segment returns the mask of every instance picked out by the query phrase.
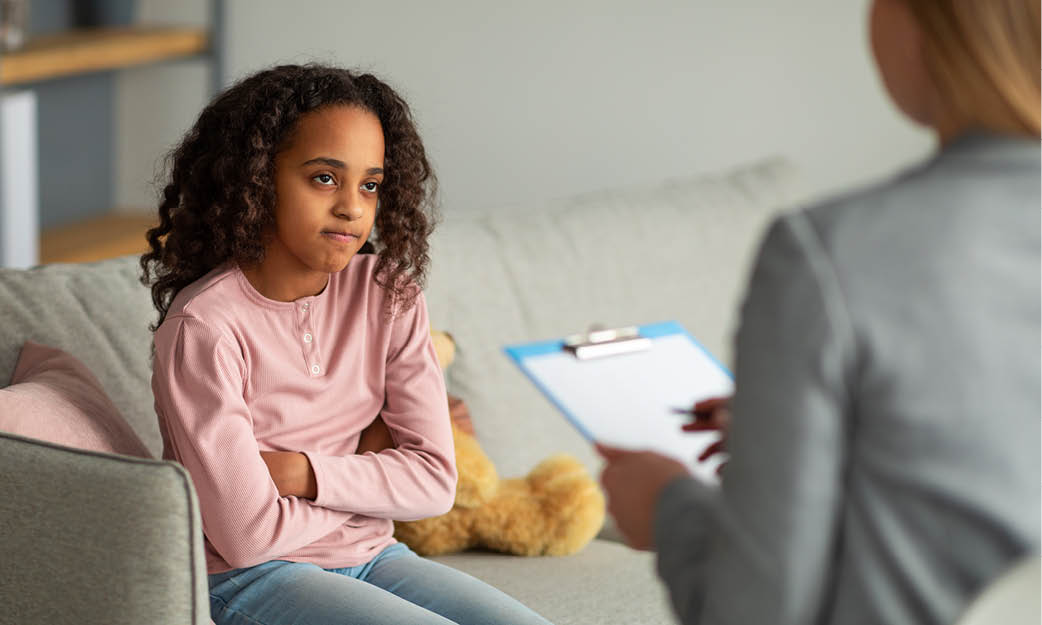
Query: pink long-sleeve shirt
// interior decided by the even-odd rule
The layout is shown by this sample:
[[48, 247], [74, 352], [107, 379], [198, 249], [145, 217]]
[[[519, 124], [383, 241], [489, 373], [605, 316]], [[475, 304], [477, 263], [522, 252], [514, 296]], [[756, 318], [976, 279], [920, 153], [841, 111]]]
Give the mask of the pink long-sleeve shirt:
[[[269, 300], [256, 291], [235, 264], [219, 268], [179, 291], [156, 334], [152, 384], [164, 445], [163, 457], [183, 464], [190, 474], [200, 503], [209, 573], [251, 566], [274, 559], [314, 563], [326, 569], [365, 564], [394, 541], [392, 519], [411, 520], [445, 513], [453, 503], [456, 473], [444, 384], [430, 337], [426, 307], [422, 293], [411, 307], [387, 317], [387, 292], [374, 282], [375, 255], [358, 255], [340, 272], [333, 274], [322, 293], [289, 302]], [[317, 480], [317, 499], [280, 497], [259, 451], [301, 451], [309, 458]], [[360, 432], [381, 415], [397, 445], [393, 449], [356, 455]]]

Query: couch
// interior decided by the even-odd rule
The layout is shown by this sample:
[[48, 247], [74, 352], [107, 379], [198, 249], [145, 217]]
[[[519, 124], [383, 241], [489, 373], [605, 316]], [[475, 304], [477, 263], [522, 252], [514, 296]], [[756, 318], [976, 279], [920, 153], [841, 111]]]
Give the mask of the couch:
[[[594, 322], [611, 326], [674, 319], [684, 324], [709, 350], [728, 363], [734, 316], [753, 250], [770, 215], [787, 205], [794, 193], [794, 170], [777, 158], [714, 176], [705, 175], [626, 189], [602, 191], [531, 205], [522, 202], [486, 212], [454, 213], [446, 209], [433, 239], [427, 300], [433, 324], [454, 334], [458, 348], [456, 361], [447, 373], [448, 389], [468, 402], [477, 436], [503, 476], [522, 475], [542, 458], [560, 450], [577, 456], [596, 475], [600, 465], [589, 446], [501, 353], [505, 344], [556, 337], [584, 329]], [[0, 623], [204, 624], [210, 621], [198, 504], [188, 474], [175, 463], [70, 448], [12, 433], [0, 432]], [[10, 380], [22, 344], [28, 339], [64, 350], [80, 359], [98, 378], [111, 400], [156, 458], [162, 449], [149, 386], [150, 323], [155, 318], [148, 292], [138, 281], [137, 258], [126, 257], [91, 264], [42, 266], [26, 270], [0, 269], [0, 386]], [[523, 558], [476, 551], [436, 558], [502, 588], [560, 625], [673, 622], [668, 600], [655, 577], [653, 556], [626, 548], [608, 522], [602, 534], [575, 556]]]

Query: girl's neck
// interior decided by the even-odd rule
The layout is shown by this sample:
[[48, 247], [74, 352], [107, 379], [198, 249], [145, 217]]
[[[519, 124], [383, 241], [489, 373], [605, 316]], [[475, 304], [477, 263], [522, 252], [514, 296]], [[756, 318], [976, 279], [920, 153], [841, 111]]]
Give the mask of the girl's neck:
[[264, 262], [257, 265], [239, 267], [251, 285], [259, 294], [268, 299], [283, 302], [291, 302], [301, 298], [318, 295], [325, 289], [329, 279], [329, 274], [311, 271], [294, 271], [285, 269], [272, 262], [270, 258], [266, 258]]

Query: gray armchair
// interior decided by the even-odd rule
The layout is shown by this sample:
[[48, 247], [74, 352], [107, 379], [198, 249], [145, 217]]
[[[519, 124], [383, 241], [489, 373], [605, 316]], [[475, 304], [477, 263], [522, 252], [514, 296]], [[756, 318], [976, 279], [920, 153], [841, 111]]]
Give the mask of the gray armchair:
[[0, 623], [46, 623], [50, 625], [93, 623], [112, 625], [204, 625], [210, 622], [198, 503], [186, 470], [173, 463], [72, 449], [0, 432], [0, 590]]

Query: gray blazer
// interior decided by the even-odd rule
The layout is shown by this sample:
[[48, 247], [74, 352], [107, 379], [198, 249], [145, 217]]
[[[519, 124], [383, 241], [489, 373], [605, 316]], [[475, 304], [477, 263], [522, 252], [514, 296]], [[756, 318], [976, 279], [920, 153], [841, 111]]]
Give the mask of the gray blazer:
[[668, 484], [657, 505], [655, 534], [659, 571], [684, 624], [951, 624], [970, 598], [1017, 557], [1040, 550], [1040, 288], [1040, 143], [979, 133], [957, 139], [929, 162], [884, 185], [776, 220], [763, 243], [745, 302], [737, 340], [736, 387], [728, 464], [720, 491], [683, 477]]

